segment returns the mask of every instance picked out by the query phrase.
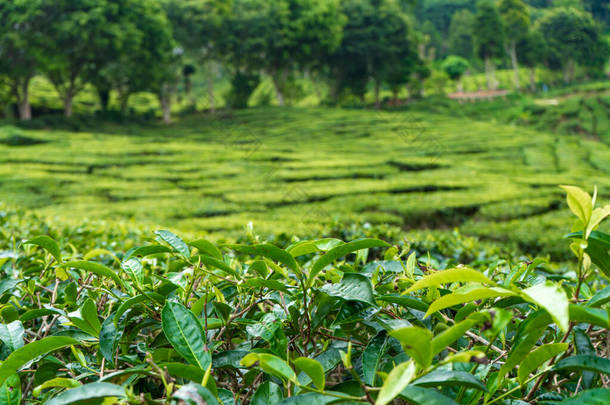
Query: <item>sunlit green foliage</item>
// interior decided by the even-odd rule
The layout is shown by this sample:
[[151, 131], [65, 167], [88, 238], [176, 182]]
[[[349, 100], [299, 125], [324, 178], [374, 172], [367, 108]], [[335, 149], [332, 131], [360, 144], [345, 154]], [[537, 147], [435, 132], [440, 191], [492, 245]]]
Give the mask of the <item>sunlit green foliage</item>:
[[437, 261], [405, 244], [394, 246], [379, 239], [363, 238], [346, 243], [339, 239], [293, 240], [283, 249], [251, 233], [246, 244], [213, 244], [204, 239], [184, 239], [164, 229], [149, 236], [124, 230], [51, 229], [35, 218], [12, 211], [0, 212], [0, 300], [0, 388], [2, 404], [60, 404], [93, 403], [292, 404], [346, 403], [383, 405], [402, 400], [418, 404], [503, 404], [533, 400], [550, 404], [603, 403], [610, 393], [606, 386], [610, 372], [607, 347], [610, 262], [610, 236], [597, 228], [610, 214], [610, 205], [599, 206], [597, 193], [592, 196], [576, 187], [564, 186], [568, 206], [576, 218], [571, 237], [575, 263], [556, 271], [542, 259], [506, 261], [492, 254], [465, 265]]

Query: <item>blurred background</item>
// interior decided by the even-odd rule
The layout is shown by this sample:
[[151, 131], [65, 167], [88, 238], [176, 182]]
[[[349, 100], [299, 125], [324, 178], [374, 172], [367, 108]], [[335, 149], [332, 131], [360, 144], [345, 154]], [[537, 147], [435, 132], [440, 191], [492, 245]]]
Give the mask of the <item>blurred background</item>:
[[603, 202], [610, 197], [610, 10], [607, 0], [115, 0], [0, 0], [0, 200], [3, 219], [18, 211], [20, 220], [34, 217], [56, 226], [104, 228], [126, 227], [147, 229], [161, 226], [217, 240], [235, 240], [252, 231], [283, 244], [292, 238], [330, 235], [348, 239], [366, 235], [393, 240], [408, 238], [442, 249], [450, 245], [452, 255], [473, 255], [473, 246], [489, 243], [492, 248], [546, 255], [562, 261], [569, 253], [561, 239], [572, 223], [559, 184], [575, 184], [592, 192], [595, 185]]

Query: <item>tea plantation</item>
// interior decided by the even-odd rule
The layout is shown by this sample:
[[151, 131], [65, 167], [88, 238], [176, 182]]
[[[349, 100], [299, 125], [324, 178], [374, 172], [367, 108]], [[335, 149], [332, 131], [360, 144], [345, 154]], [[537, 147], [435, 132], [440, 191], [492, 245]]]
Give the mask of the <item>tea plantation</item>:
[[610, 198], [610, 147], [604, 141], [579, 135], [549, 133], [521, 127], [410, 111], [379, 112], [367, 110], [268, 107], [211, 116], [189, 116], [168, 127], [147, 123], [89, 125], [85, 122], [76, 129], [44, 129], [24, 129], [11, 126], [0, 126], [0, 193], [5, 204], [25, 208], [51, 220], [78, 226], [86, 217], [121, 222], [130, 221], [154, 228], [167, 227], [189, 235], [205, 236], [211, 240], [240, 237], [249, 221], [258, 233], [269, 236], [286, 234], [302, 236], [327, 234], [334, 227], [352, 224], [434, 234], [451, 233], [457, 226], [463, 234], [480, 237], [529, 254], [551, 254], [555, 260], [569, 257], [562, 234], [569, 230], [571, 222], [559, 184], [575, 184], [592, 191], [595, 184], [603, 201]]

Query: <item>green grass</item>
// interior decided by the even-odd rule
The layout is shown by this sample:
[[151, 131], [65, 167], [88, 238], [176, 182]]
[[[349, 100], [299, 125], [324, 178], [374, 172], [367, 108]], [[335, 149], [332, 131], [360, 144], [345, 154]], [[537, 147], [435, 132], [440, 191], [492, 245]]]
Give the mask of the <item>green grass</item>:
[[464, 233], [522, 248], [529, 253], [542, 252], [565, 255], [565, 243], [558, 242], [561, 233], [569, 230], [571, 222], [559, 184], [575, 184], [590, 190], [597, 185], [603, 198], [610, 197], [610, 148], [604, 143], [574, 135], [556, 135], [519, 127], [416, 112], [384, 112], [315, 108], [268, 108], [211, 116], [190, 116], [172, 125], [101, 125], [90, 131], [27, 130], [9, 126], [0, 127], [0, 199], [8, 205], [21, 207], [62, 223], [77, 224], [88, 219], [136, 222], [143, 225], [171, 227], [182, 232], [210, 235], [213, 239], [243, 235], [245, 225], [250, 222], [260, 234], [320, 235], [332, 227], [354, 224], [388, 225], [407, 231], [423, 230], [439, 233], [450, 232], [458, 226]]

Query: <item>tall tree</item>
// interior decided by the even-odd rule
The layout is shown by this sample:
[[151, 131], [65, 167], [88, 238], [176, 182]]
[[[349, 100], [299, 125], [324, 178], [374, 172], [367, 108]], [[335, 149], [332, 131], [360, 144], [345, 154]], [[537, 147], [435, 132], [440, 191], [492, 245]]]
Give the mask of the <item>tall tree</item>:
[[548, 42], [549, 51], [560, 61], [560, 65], [564, 70], [564, 82], [571, 82], [574, 77], [575, 64], [580, 64], [590, 69], [597, 69], [607, 61], [608, 55], [608, 45], [602, 34], [600, 26], [588, 13], [571, 8], [558, 8], [550, 11], [537, 22], [537, 28]]
[[19, 119], [28, 120], [32, 118], [29, 98], [29, 85], [31, 80], [36, 73], [41, 56], [42, 36], [40, 32], [39, 20], [36, 15], [40, 12], [39, 0], [13, 0], [0, 2], [0, 24], [3, 28], [0, 32], [0, 75], [18, 106]]
[[473, 50], [474, 48], [473, 27], [475, 18], [473, 13], [466, 9], [458, 11], [452, 17], [449, 29], [448, 48], [449, 53], [455, 55], [468, 59], [473, 58], [474, 54]]
[[484, 60], [488, 89], [495, 89], [497, 85], [494, 72], [495, 68], [493, 59], [502, 55], [502, 50], [504, 39], [503, 27], [500, 15], [494, 3], [490, 0], [480, 0], [477, 4], [477, 12], [473, 29], [476, 51], [479, 57]]
[[216, 108], [216, 102], [214, 88], [214, 82], [221, 55], [219, 49], [219, 42], [222, 38], [223, 32], [223, 25], [228, 23], [228, 18], [233, 8], [233, 0], [163, 0], [164, 8], [172, 24], [175, 39], [180, 45], [198, 64], [201, 70], [206, 70], [208, 93], [208, 103], [212, 113]]
[[83, 89], [90, 78], [90, 73], [103, 67], [99, 65], [100, 57], [104, 55], [114, 55], [114, 49], [120, 49], [121, 45], [118, 41], [124, 40], [120, 23], [119, 13], [123, 11], [107, 0], [41, 0], [41, 7], [39, 15], [43, 22], [45, 39], [45, 51], [44, 56], [45, 62], [41, 65], [41, 69], [53, 84], [63, 101], [64, 105], [64, 114], [69, 118], [72, 114], [74, 97]]
[[341, 91], [348, 89], [362, 98], [366, 91], [366, 84], [371, 78], [374, 83], [376, 107], [380, 107], [380, 88], [382, 83], [386, 82], [390, 85], [395, 95], [400, 84], [407, 83], [415, 65], [420, 62], [417, 52], [417, 40], [409, 25], [408, 20], [393, 1], [348, 0], [343, 3], [343, 11], [347, 18], [347, 23], [344, 29], [343, 38], [340, 46], [330, 59], [331, 71], [333, 78], [333, 97], [336, 99]]
[[278, 104], [285, 105], [284, 91], [295, 68], [306, 69], [322, 55], [326, 55], [338, 47], [341, 41], [344, 18], [340, 12], [339, 2], [335, 0], [275, 0], [267, 9], [267, 16], [269, 23], [268, 29], [263, 39], [265, 43], [264, 69], [271, 77], [275, 87], [278, 99]]
[[530, 17], [527, 7], [522, 0], [501, 0], [499, 6], [499, 10], [503, 20], [504, 31], [505, 35], [507, 53], [509, 54], [514, 72], [514, 84], [517, 91], [520, 87], [519, 70], [517, 51], [517, 44], [520, 39], [527, 35], [530, 24]]
[[[171, 27], [163, 11], [158, 3], [147, 0], [108, 0], [109, 4], [118, 4], [124, 12], [120, 16], [121, 34], [124, 38], [114, 43], [121, 46], [113, 50], [114, 54], [106, 55], [95, 64], [96, 68], [89, 74], [92, 78], [92, 82], [97, 86], [117, 91], [121, 112], [126, 113], [130, 96], [134, 93], [158, 88], [158, 83], [166, 80], [166, 70], [174, 60], [174, 50], [176, 46], [172, 36]], [[102, 89], [97, 92], [103, 93]]]
[[543, 63], [548, 62], [548, 52], [546, 42], [543, 35], [538, 30], [531, 30], [524, 36], [522, 36], [516, 46], [518, 54], [520, 55], [520, 60], [523, 65], [529, 68], [529, 86], [531, 91], [536, 91], [536, 68]]

